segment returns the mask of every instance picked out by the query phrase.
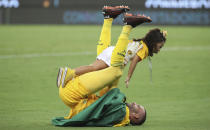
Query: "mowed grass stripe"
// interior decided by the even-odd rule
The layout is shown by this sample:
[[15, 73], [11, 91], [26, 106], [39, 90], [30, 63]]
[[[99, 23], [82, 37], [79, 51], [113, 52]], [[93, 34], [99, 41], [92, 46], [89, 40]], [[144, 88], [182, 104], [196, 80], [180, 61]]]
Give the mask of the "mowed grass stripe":
[[[60, 130], [64, 129], [79, 130], [98, 130], [99, 128], [89, 127], [71, 127], [66, 128], [56, 127], [51, 124], [51, 119], [55, 117], [67, 116], [69, 112], [69, 108], [61, 101], [56, 83], [57, 72], [59, 67], [67, 66], [73, 68], [84, 65], [90, 64], [95, 61], [96, 53], [96, 46], [100, 34], [101, 26], [44, 26], [22, 25], [24, 26], [0, 26], [0, 56], [12, 56], [0, 59], [0, 81], [1, 85], [0, 90], [0, 129], [3, 130]], [[109, 130], [200, 130], [209, 130], [210, 126], [210, 79], [209, 81], [210, 73], [210, 48], [210, 27], [162, 26], [160, 28], [168, 31], [167, 41], [160, 53], [152, 57], [153, 71], [153, 81], [151, 84], [147, 59], [139, 63], [133, 75], [128, 88], [125, 87], [124, 81], [127, 75], [129, 66], [126, 67], [123, 75], [118, 86], [127, 98], [127, 102], [135, 102], [144, 106], [147, 110], [147, 122], [142, 126], [130, 126], [118, 128], [100, 128]], [[132, 31], [130, 38], [141, 38], [151, 29], [158, 26], [140, 26]], [[113, 26], [112, 31], [112, 45], [115, 45], [120, 33], [122, 26]]]
[[[95, 52], [85, 51], [87, 52], [73, 52], [51, 53], [39, 53], [29, 54], [25, 54], [9, 55], [0, 55], [0, 59], [4, 59], [17, 58], [28, 58], [45, 57], [50, 57], [67, 56], [73, 56], [90, 55], [94, 55], [97, 53]], [[203, 51], [210, 50], [210, 46], [197, 46], [191, 47], [193, 46], [186, 47], [186, 46], [184, 47], [167, 47], [162, 49], [161, 51]]]

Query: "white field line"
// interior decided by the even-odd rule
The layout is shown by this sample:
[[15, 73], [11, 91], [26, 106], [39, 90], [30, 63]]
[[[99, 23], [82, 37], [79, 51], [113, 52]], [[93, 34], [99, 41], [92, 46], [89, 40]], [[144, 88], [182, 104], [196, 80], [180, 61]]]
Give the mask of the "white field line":
[[188, 47], [184, 46], [186, 47], [167, 47], [162, 49], [161, 51], [201, 51], [210, 50], [210, 46], [192, 46]]
[[[54, 57], [69, 56], [73, 56], [90, 55], [96, 55], [96, 52], [92, 52], [88, 51], [90, 52], [86, 51], [88, 52], [73, 52], [57, 53], [42, 53], [26, 54], [22, 54], [6, 55], [0, 55], [0, 59], [4, 59], [21, 58], [28, 58], [45, 57]], [[162, 49], [161, 51], [208, 51], [210, 50], [210, 46], [196, 46], [188, 47], [184, 46], [186, 47], [167, 47]]]
[[69, 56], [73, 56], [88, 55], [93, 55], [95, 54], [96, 56], [96, 52], [73, 52], [69, 53], [42, 53], [26, 54], [10, 55], [0, 55], [0, 59], [4, 59], [19, 58], [29, 58], [44, 57], [54, 57]]

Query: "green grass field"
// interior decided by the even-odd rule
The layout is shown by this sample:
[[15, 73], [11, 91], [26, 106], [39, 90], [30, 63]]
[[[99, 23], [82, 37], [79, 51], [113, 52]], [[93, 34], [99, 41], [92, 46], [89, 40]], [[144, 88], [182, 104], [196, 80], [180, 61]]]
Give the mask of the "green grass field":
[[[77, 128], [73, 127], [67, 128], [56, 127], [51, 124], [51, 119], [60, 116], [65, 116], [69, 113], [69, 108], [65, 106], [58, 96], [58, 90], [56, 84], [57, 68], [65, 66], [76, 67], [89, 64], [95, 60], [96, 54], [96, 45], [99, 37], [101, 26], [49, 26], [45, 25], [41, 26], [37, 25], [0, 26], [0, 106], [0, 130], [37, 130], [41, 129], [46, 130], [53, 130], [72, 129], [80, 130], [84, 129], [91, 130], [100, 128]], [[150, 82], [148, 63], [147, 59], [139, 63], [130, 83], [130, 87], [126, 89], [124, 83], [128, 68], [126, 68], [119, 87], [127, 96], [129, 102], [134, 101], [146, 107], [148, 115], [146, 123], [142, 126], [129, 126], [121, 128], [101, 128], [99, 129], [132, 130], [140, 129], [143, 130], [210, 130], [210, 36], [210, 27], [159, 26], [162, 29], [168, 30], [167, 42], [161, 52], [152, 58], [153, 66], [153, 83]], [[130, 38], [141, 38], [150, 29], [156, 26], [142, 26], [133, 30]], [[121, 30], [121, 26], [114, 26], [112, 30], [112, 44], [116, 42]]]

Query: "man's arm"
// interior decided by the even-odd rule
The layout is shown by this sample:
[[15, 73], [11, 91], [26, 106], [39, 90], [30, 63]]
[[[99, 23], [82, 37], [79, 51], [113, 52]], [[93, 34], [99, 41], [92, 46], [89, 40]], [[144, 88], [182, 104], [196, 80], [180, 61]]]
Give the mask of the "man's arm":
[[141, 61], [140, 57], [137, 55], [135, 55], [129, 67], [129, 69], [127, 77], [125, 81], [126, 85], [127, 89], [128, 88], [129, 82], [131, 78], [136, 67], [137, 63]]

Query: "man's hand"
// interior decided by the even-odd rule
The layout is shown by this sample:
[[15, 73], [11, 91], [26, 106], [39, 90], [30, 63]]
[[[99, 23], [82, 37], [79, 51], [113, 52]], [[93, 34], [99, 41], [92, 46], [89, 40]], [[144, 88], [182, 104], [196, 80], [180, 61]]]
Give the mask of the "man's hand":
[[127, 89], [129, 84], [130, 79], [128, 76], [125, 81], [126, 87]]

